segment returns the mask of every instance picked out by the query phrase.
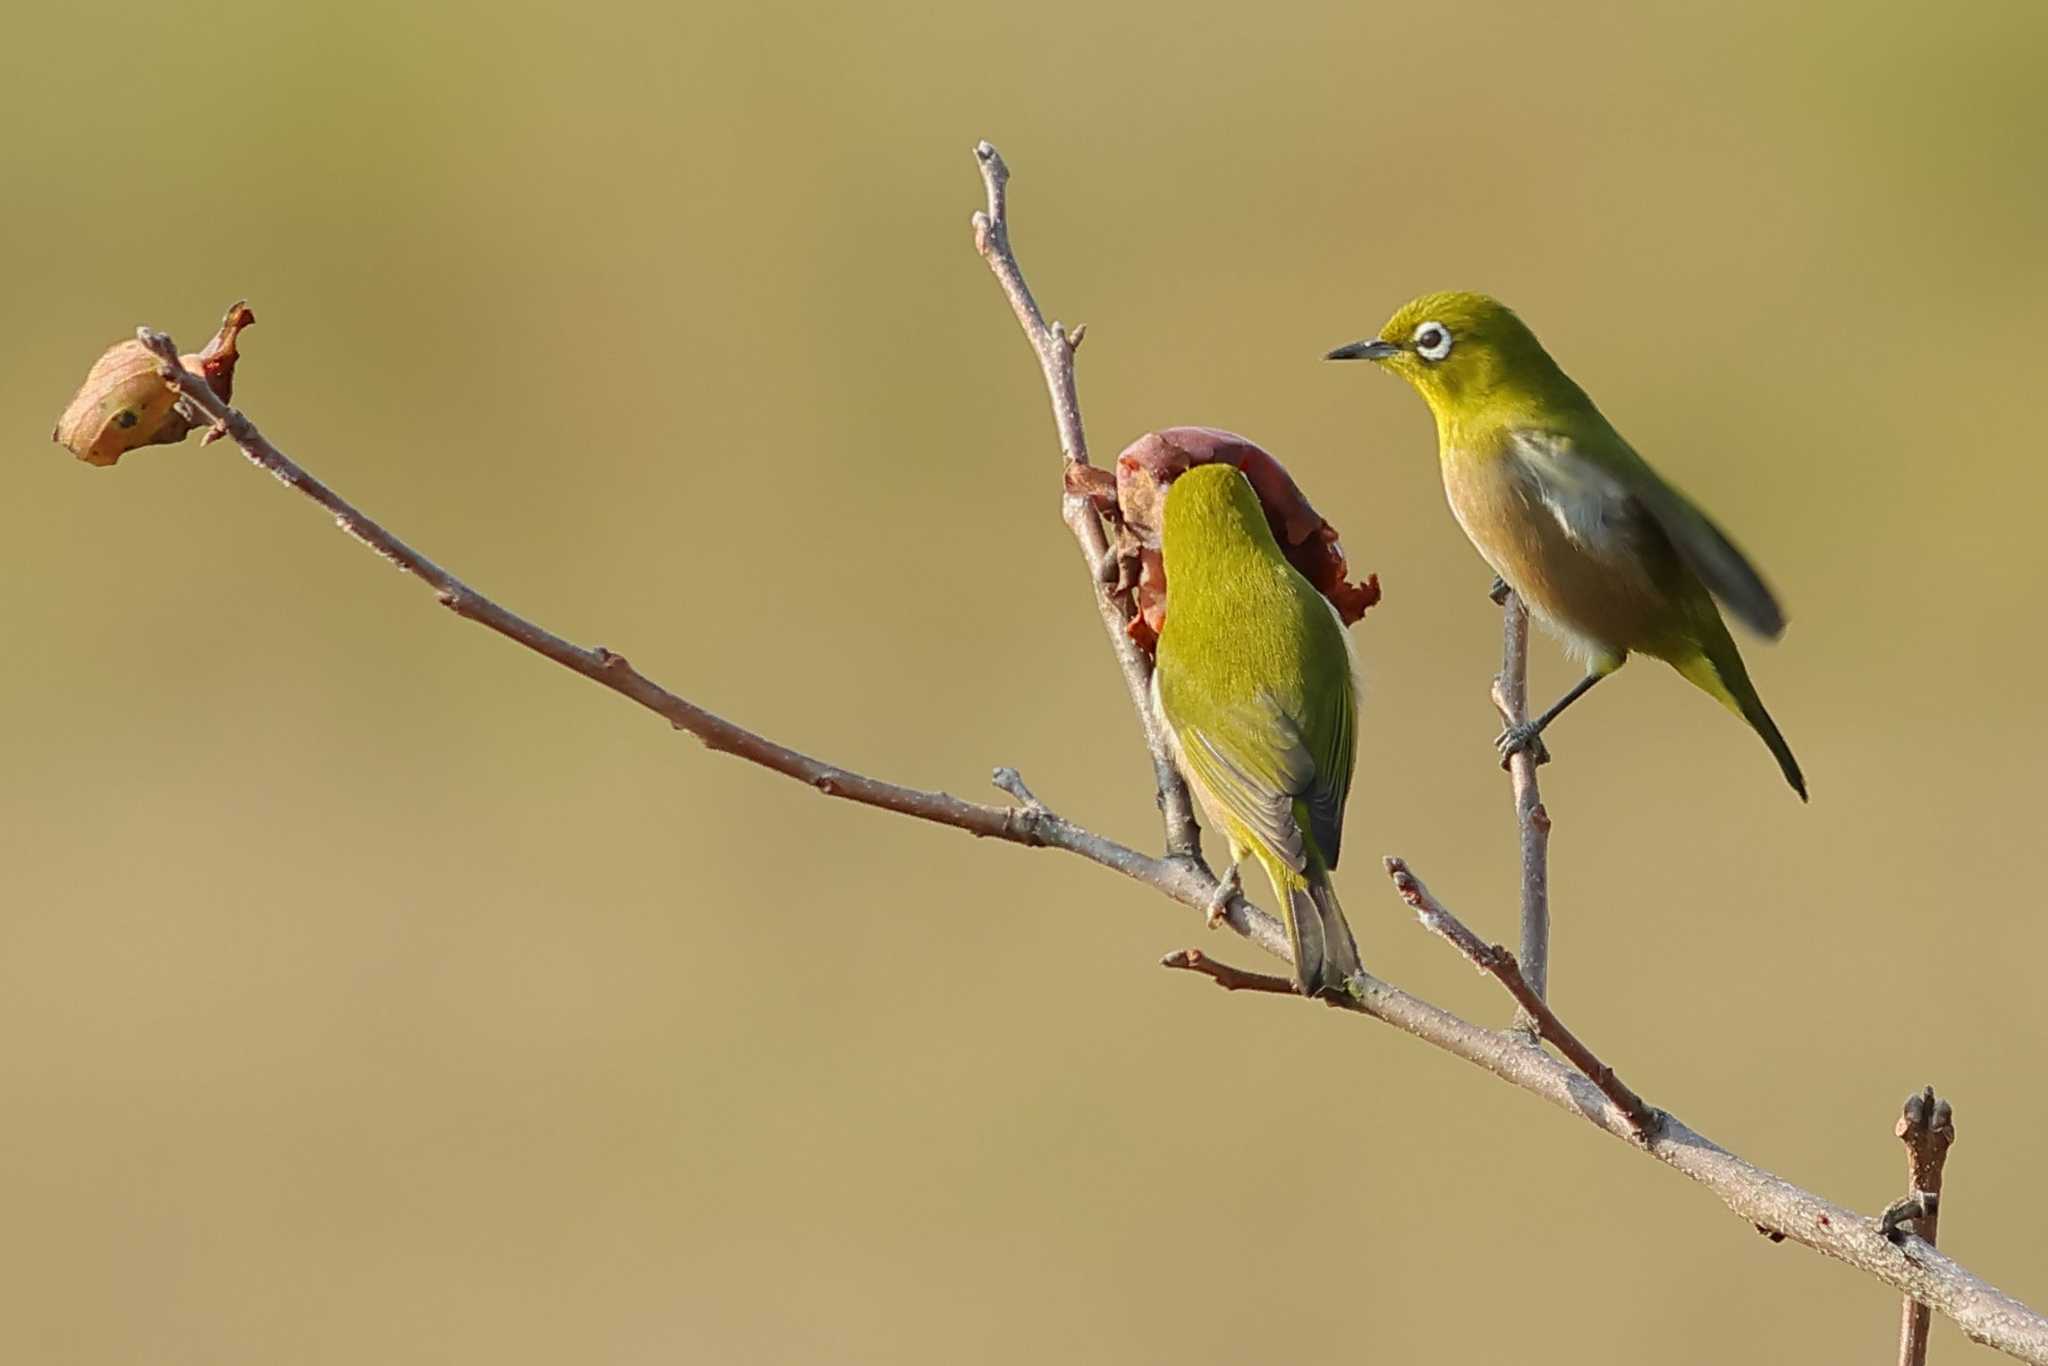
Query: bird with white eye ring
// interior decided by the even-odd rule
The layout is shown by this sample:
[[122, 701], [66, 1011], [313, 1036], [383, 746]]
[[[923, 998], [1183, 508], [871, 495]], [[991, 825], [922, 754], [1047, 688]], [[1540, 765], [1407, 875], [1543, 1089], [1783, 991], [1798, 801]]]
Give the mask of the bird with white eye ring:
[[1613, 428], [1585, 392], [1562, 371], [1519, 317], [1497, 300], [1469, 292], [1421, 296], [1399, 310], [1378, 335], [1328, 352], [1328, 359], [1369, 359], [1400, 375], [1425, 399], [1437, 423], [1441, 471], [1448, 501], [1462, 529], [1498, 576], [1586, 667], [1582, 679], [1535, 719], [1508, 727], [1495, 741], [1504, 756], [1523, 750], [1544, 761], [1543, 732], [1563, 711], [1637, 652], [1659, 658], [1748, 723], [1769, 747], [1789, 785], [1804, 799], [1807, 789], [1799, 765], [1752, 683], [1718, 607], [1769, 639], [1781, 635], [1786, 620], [1774, 596], [1742, 552], [1698, 507], [1660, 477]]

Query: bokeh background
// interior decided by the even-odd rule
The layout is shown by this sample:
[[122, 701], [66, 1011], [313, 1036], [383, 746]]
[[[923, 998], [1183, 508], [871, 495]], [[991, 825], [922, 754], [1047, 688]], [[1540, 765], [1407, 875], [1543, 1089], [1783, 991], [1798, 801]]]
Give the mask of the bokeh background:
[[[1749, 733], [1654, 662], [1633, 667], [1554, 732], [1555, 998], [1649, 1097], [1785, 1176], [1872, 1211], [1901, 1190], [1897, 1105], [1933, 1080], [1961, 1117], [1942, 1245], [2021, 1297], [2046, 1302], [2040, 785], [2044, 466], [2034, 397], [2048, 359], [2039, 0], [1957, 5], [1273, 5], [1223, 12], [1054, 0], [1030, 5], [88, 5], [24, 10], [0, 63], [8, 139], [0, 365], [4, 910], [0, 912], [0, 1358], [51, 1363], [1636, 1361], [1883, 1360], [1896, 1329], [1890, 1292], [1731, 1220], [1709, 1195], [1521, 1094], [1379, 1026], [1158, 971], [1156, 955], [1194, 942], [1250, 961], [1165, 900], [1086, 865], [838, 804], [673, 735], [647, 714], [449, 615], [225, 447], [149, 449], [100, 472], [49, 444], [49, 426], [99, 349], [146, 321], [196, 347], [237, 296], [255, 303], [238, 398], [284, 447], [482, 590], [742, 721], [852, 767], [973, 794], [1006, 762], [1059, 809], [1134, 843], [1157, 839], [1143, 761], [1055, 504], [1056, 451], [1037, 372], [968, 238], [981, 136], [1012, 161], [1016, 245], [1049, 311], [1089, 327], [1081, 394], [1098, 453], [1170, 422], [1232, 426], [1280, 453], [1388, 593], [1357, 634], [1370, 688], [1342, 887], [1369, 961], [1399, 984], [1491, 1021], [1504, 1000], [1403, 912], [1373, 862], [1398, 851], [1484, 933], [1512, 937], [1513, 837], [1485, 690], [1498, 648], [1485, 571], [1444, 510], [1423, 406], [1392, 379], [1317, 360], [1426, 288], [1482, 287], [1513, 301], [1637, 444], [1735, 531], [1783, 591], [1794, 626], [1750, 662], [1813, 782], [1802, 809]], [[1535, 691], [1553, 696], [1570, 666], [1540, 644]]]

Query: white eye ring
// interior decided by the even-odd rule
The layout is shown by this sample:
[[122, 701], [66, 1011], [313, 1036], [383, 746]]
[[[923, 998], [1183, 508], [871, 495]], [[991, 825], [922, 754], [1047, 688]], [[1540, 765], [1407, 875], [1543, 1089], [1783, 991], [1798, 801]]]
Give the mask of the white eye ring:
[[1435, 321], [1425, 321], [1416, 327], [1410, 337], [1417, 354], [1427, 361], [1436, 362], [1445, 359], [1453, 348], [1454, 340], [1448, 328]]

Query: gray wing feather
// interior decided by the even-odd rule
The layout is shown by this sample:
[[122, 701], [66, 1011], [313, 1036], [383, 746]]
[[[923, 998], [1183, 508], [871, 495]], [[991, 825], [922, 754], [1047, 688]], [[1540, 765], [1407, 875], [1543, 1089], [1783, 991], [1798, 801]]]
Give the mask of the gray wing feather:
[[1665, 542], [1689, 570], [1744, 624], [1770, 639], [1781, 635], [1786, 624], [1782, 609], [1758, 572], [1727, 535], [1689, 500], [1665, 482], [1618, 435], [1613, 438], [1623, 458], [1612, 468], [1583, 454], [1568, 435], [1552, 432], [1517, 432], [1514, 445], [1539, 480], [1541, 499], [1574, 541], [1591, 546], [1651, 534]]
[[1204, 733], [1195, 731], [1182, 734], [1192, 760], [1217, 800], [1241, 820], [1296, 872], [1306, 870], [1307, 860], [1302, 834], [1294, 813], [1295, 797], [1313, 780], [1314, 763], [1298, 741], [1282, 755], [1281, 786], [1250, 773], [1234, 761]]
[[1761, 635], [1774, 639], [1782, 634], [1786, 623], [1782, 609], [1755, 568], [1719, 527], [1685, 497], [1650, 473], [1648, 481], [1635, 490], [1636, 496], [1656, 520], [1679, 555], [1707, 587], [1740, 621]]

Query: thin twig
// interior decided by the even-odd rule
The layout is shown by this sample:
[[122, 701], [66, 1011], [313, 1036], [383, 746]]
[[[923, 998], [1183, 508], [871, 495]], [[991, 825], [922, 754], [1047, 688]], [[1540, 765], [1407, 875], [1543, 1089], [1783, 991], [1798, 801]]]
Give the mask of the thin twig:
[[[1550, 930], [1547, 865], [1551, 819], [1541, 799], [1537, 775], [1538, 761], [1543, 752], [1540, 743], [1522, 748], [1508, 758], [1520, 843], [1521, 973], [1537, 998], [1547, 998]], [[1503, 664], [1491, 694], [1504, 725], [1512, 727], [1528, 722], [1527, 666], [1530, 619], [1525, 602], [1502, 583], [1498, 598], [1503, 608]], [[1526, 1028], [1533, 1023], [1526, 1011], [1520, 1019]]]
[[1538, 1037], [1556, 1046], [1619, 1110], [1636, 1136], [1647, 1138], [1660, 1124], [1660, 1114], [1617, 1077], [1559, 1018], [1528, 981], [1515, 956], [1503, 946], [1485, 944], [1427, 889], [1402, 859], [1390, 857], [1383, 862], [1401, 897], [1417, 911], [1423, 925], [1452, 944], [1476, 967], [1498, 979], [1532, 1022]]
[[[1150, 706], [1151, 662], [1130, 637], [1125, 603], [1116, 591], [1118, 567], [1101, 518], [1089, 500], [1074, 491], [1070, 480], [1062, 501], [1062, 513], [1087, 563], [1098, 612], [1115, 655], [1150, 755], [1169, 855], [1198, 860], [1201, 841], [1189, 794], [1170, 756], [1166, 738]], [[994, 146], [983, 140], [974, 149], [986, 190], [986, 209], [972, 215], [975, 247], [1000, 285], [1038, 361], [1050, 397], [1062, 451], [1068, 466], [1087, 467], [1089, 458], [1076, 392], [1073, 356], [1080, 343], [1083, 328], [1070, 333], [1057, 321], [1048, 324], [1025, 281], [1010, 241], [1007, 201], [1008, 168]]]
[[[1952, 1108], [1947, 1100], [1939, 1100], [1931, 1086], [1907, 1099], [1894, 1131], [1906, 1149], [1908, 1165], [1908, 1195], [1886, 1210], [1879, 1227], [1896, 1241], [1903, 1241], [1903, 1224], [1911, 1222], [1915, 1235], [1931, 1248], [1936, 1242], [1946, 1156], [1955, 1136]], [[1902, 1303], [1899, 1366], [1925, 1366], [1932, 1311], [1909, 1294]]]
[[1208, 977], [1225, 990], [1237, 990], [1287, 995], [1299, 994], [1293, 978], [1246, 971], [1221, 962], [1207, 955], [1201, 949], [1192, 947], [1167, 954], [1161, 960], [1161, 967], [1191, 971]]
[[[163, 363], [159, 371], [187, 402], [199, 409], [255, 463], [329, 512], [340, 529], [434, 590], [442, 605], [640, 704], [719, 752], [729, 753], [812, 786], [821, 793], [989, 837], [1030, 846], [1060, 847], [1142, 879], [1158, 861], [1073, 826], [1030, 800], [1015, 808], [970, 802], [944, 792], [919, 790], [863, 775], [791, 749], [687, 701], [634, 669], [624, 656], [603, 647], [585, 648], [571, 643], [478, 592], [383, 527], [278, 449], [241, 413], [217, 397], [201, 377], [183, 368], [172, 340], [164, 333], [141, 329], [140, 339]], [[1006, 774], [1021, 786], [1012, 770], [997, 770], [998, 787]]]

